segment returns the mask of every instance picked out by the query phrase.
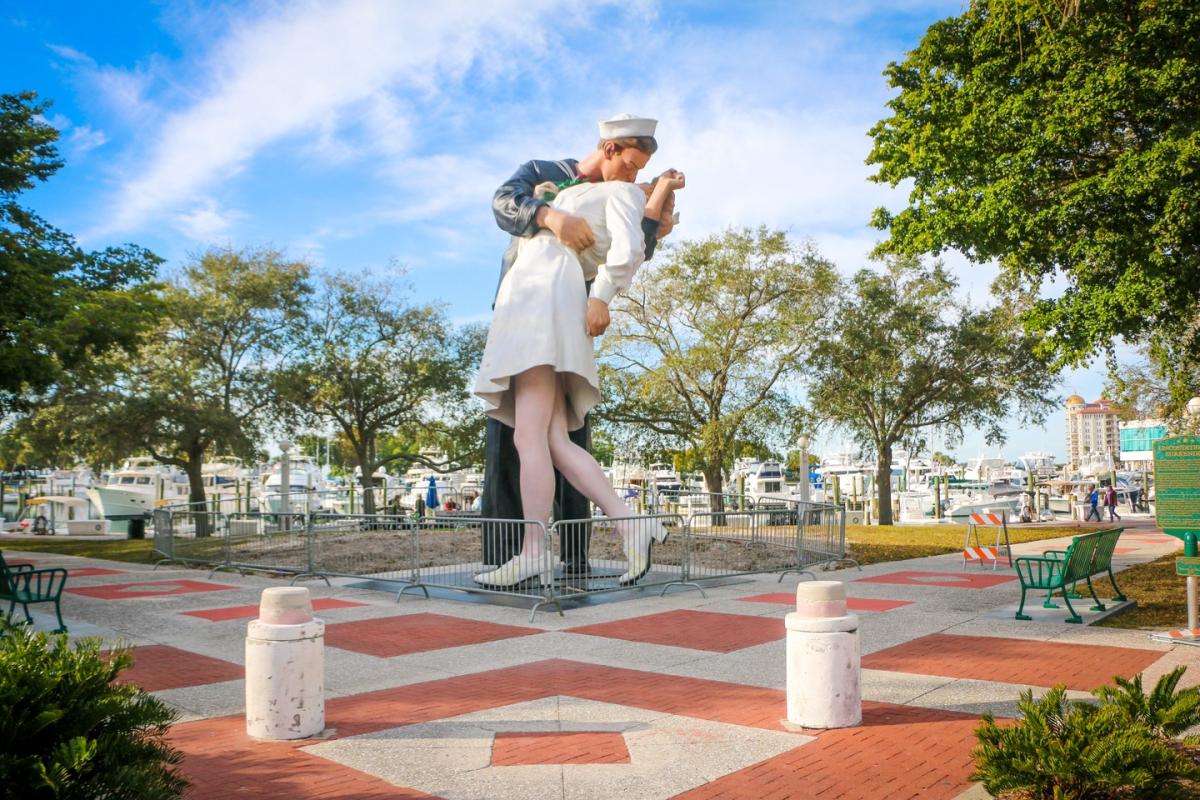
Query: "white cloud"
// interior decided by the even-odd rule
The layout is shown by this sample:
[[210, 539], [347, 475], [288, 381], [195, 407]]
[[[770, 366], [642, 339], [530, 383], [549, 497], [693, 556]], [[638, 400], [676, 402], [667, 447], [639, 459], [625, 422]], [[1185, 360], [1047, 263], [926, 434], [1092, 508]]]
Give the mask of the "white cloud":
[[172, 220], [176, 229], [192, 240], [204, 244], [211, 244], [227, 235], [232, 226], [245, 217], [243, 213], [224, 209], [213, 198], [203, 198], [189, 208], [174, 215]]
[[164, 210], [173, 208], [243, 169], [257, 153], [290, 135], [319, 131], [328, 119], [357, 104], [374, 98], [364, 120], [382, 139], [395, 135], [400, 146], [404, 143], [402, 111], [377, 98], [391, 86], [431, 92], [440, 80], [457, 80], [479, 55], [488, 52], [492, 65], [500, 63], [499, 54], [537, 44], [540, 28], [549, 24], [549, 0], [498, 0], [485, 5], [469, 2], [450, 2], [414, 13], [409, 5], [384, 1], [347, 0], [332, 4], [307, 3], [272, 7], [272, 13], [237, 23], [208, 59], [207, 75], [197, 76], [199, 99], [164, 120], [140, 165], [120, 188], [109, 221], [96, 234], [133, 230]]
[[90, 151], [107, 143], [110, 139], [104, 132], [86, 125], [82, 125], [73, 129], [66, 141], [72, 157], [79, 157]]

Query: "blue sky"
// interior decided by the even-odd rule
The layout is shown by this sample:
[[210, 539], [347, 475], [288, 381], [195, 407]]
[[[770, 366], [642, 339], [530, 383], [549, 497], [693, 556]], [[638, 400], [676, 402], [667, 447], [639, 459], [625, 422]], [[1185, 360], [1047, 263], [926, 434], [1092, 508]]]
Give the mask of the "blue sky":
[[[931, 21], [962, 12], [963, 0], [733, 3], [547, 2], [542, 0], [225, 3], [188, 1], [98, 3], [41, 1], [6, 3], [0, 13], [0, 92], [32, 89], [55, 102], [49, 118], [61, 131], [66, 168], [27, 196], [25, 202], [90, 248], [129, 241], [148, 246], [175, 267], [208, 245], [272, 245], [326, 270], [366, 274], [393, 263], [406, 267], [416, 298], [444, 301], [456, 321], [486, 321], [505, 239], [490, 217], [490, 193], [522, 160], [584, 155], [595, 143], [596, 121], [623, 110], [658, 117], [660, 147], [650, 171], [672, 166], [688, 171], [679, 237], [703, 236], [728, 226], [768, 224], [810, 239], [847, 274], [859, 268], [878, 234], [865, 225], [873, 207], [901, 203], [902, 194], [866, 181], [867, 129], [886, 112], [883, 68], [913, 46]], [[1064, 454], [1063, 418], [1055, 413], [1045, 429], [1010, 428], [1007, 456], [1036, 448]], [[971, 299], [986, 303], [994, 269], [948, 258]], [[1099, 366], [1066, 376], [1061, 393], [1098, 397], [1104, 379]], [[980, 453], [983, 438], [971, 434], [957, 450], [963, 459]]]

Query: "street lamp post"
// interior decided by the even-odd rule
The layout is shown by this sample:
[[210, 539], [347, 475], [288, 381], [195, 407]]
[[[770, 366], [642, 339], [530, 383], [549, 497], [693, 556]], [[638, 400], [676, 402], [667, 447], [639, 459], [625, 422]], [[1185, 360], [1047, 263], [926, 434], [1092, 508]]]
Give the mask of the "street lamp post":
[[288, 439], [280, 440], [281, 458], [280, 485], [280, 511], [281, 517], [284, 521], [284, 527], [290, 527], [290, 461], [289, 452], [294, 444]]
[[809, 436], [805, 435], [801, 435], [798, 440], [801, 476], [800, 491], [800, 497], [802, 502], [806, 504], [810, 502], [809, 464], [808, 463], [808, 449], [810, 442]]

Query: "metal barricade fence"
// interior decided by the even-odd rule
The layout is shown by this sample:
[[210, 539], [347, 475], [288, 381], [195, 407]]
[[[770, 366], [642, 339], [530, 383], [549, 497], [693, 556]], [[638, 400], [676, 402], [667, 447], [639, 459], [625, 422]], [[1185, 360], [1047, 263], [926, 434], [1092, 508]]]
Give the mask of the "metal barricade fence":
[[544, 524], [536, 521], [486, 518], [467, 516], [439, 516], [426, 519], [414, 533], [414, 586], [522, 597], [535, 600], [530, 620], [544, 604], [552, 604], [562, 613], [556, 597], [555, 571], [550, 542], [550, 533]]
[[224, 562], [214, 569], [258, 570], [289, 574], [296, 574], [309, 571], [307, 532], [309, 515], [301, 513], [279, 514], [252, 512], [227, 514], [225, 537], [226, 546]]
[[399, 585], [398, 595], [410, 590], [435, 588], [520, 597], [535, 600], [530, 619], [547, 603], [562, 611], [560, 599], [629, 589], [686, 586], [703, 591], [697, 581], [728, 576], [777, 571], [782, 575], [846, 561], [844, 513], [840, 506], [792, 501], [764, 504], [751, 510], [702, 511], [688, 515], [664, 514], [559, 521], [548, 527], [536, 521], [493, 519], [457, 515], [416, 518], [403, 515], [221, 513], [171, 506], [154, 511], [155, 549], [168, 561], [206, 564], [216, 569], [260, 570], [292, 575], [293, 582], [303, 576], [361, 578]]
[[795, 513], [788, 509], [772, 509], [745, 511], [707, 511], [693, 514], [688, 518], [689, 542], [689, 577], [693, 580], [754, 573], [801, 570], [800, 527]]
[[846, 515], [844, 506], [822, 503], [807, 503], [797, 502], [796, 506], [800, 532], [798, 547], [800, 564], [803, 568], [821, 567], [828, 569], [839, 563], [849, 563], [861, 570], [859, 563], [847, 555], [846, 542]]
[[[701, 588], [688, 580], [688, 534], [684, 518], [677, 514], [657, 514], [618, 518], [597, 517], [584, 520], [560, 520], [550, 525], [550, 547], [555, 565], [554, 584], [556, 593], [562, 597], [616, 591], [634, 588], [662, 587], [661, 595], [675, 584]], [[648, 552], [649, 560], [642, 559]]]
[[173, 516], [172, 510], [167, 507], [155, 508], [152, 514], [153, 538], [152, 549], [164, 557], [155, 563], [155, 567], [161, 564], [170, 562], [174, 560], [174, 539]]
[[[221, 563], [224, 559], [225, 541], [225, 515], [218, 511], [210, 510], [205, 504], [192, 504], [160, 507], [153, 512], [152, 519], [155, 529], [155, 542], [154, 549], [164, 554], [164, 559], [157, 564], [172, 562], [212, 565]], [[160, 526], [162, 531], [160, 548]]]
[[367, 515], [316, 514], [309, 516], [308, 543], [308, 566], [304, 573], [327, 578], [333, 576], [364, 578], [404, 584], [414, 584], [415, 538], [419, 525], [406, 515], [384, 514]]

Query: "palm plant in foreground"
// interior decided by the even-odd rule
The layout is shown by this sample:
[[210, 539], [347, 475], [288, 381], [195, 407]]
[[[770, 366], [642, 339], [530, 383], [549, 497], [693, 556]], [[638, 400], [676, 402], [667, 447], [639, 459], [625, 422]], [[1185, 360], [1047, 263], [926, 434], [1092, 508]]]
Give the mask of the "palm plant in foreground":
[[182, 796], [188, 782], [175, 769], [183, 757], [163, 739], [177, 714], [159, 699], [134, 686], [114, 682], [133, 662], [127, 648], [101, 653], [99, 640], [87, 639], [69, 645], [66, 634], [54, 636], [8, 626], [0, 637], [0, 705], [7, 719], [0, 729], [0, 785], [7, 790], [20, 789], [19, 796], [28, 800], [94, 800], [99, 797], [126, 800], [168, 800]]
[[990, 793], [1005, 800], [1113, 800], [1129, 798], [1164, 800], [1196, 797], [1200, 788], [1200, 765], [1189, 742], [1171, 738], [1200, 722], [1200, 689], [1175, 690], [1184, 671], [1182, 667], [1161, 678], [1150, 695], [1143, 693], [1141, 675], [1094, 691], [1100, 702], [1068, 700], [1064, 686], [1053, 687], [1042, 699], [1034, 700], [1032, 689], [1023, 692], [1018, 703], [1021, 720], [999, 723], [987, 712], [977, 732], [976, 771], [972, 778], [981, 782]]

